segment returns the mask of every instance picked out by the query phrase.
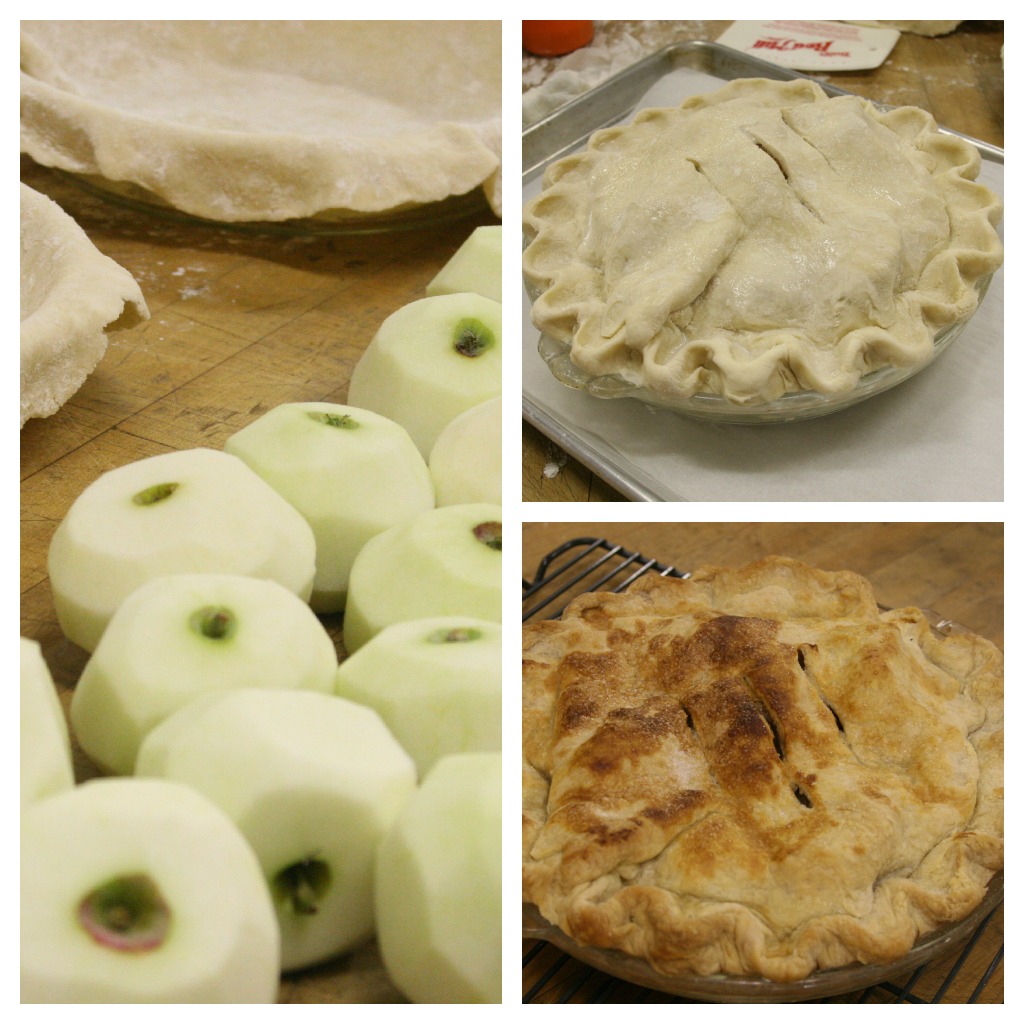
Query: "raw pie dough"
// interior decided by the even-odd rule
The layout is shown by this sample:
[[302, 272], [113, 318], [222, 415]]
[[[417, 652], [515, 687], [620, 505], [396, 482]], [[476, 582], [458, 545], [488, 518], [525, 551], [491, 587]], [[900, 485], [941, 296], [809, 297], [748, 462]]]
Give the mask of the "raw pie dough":
[[546, 171], [543, 190], [523, 212], [528, 239], [523, 272], [538, 293], [532, 318], [544, 335], [571, 344], [571, 361], [591, 376], [615, 374], [670, 399], [712, 392], [739, 403], [767, 402], [791, 391], [812, 390], [827, 395], [849, 392], [864, 374], [885, 365], [908, 366], [928, 361], [937, 329], [967, 319], [978, 304], [978, 281], [1001, 265], [1002, 248], [994, 226], [1002, 215], [999, 197], [973, 181], [981, 164], [976, 147], [938, 131], [927, 112], [907, 106], [884, 114], [860, 97], [829, 98], [814, 82], [739, 79], [712, 93], [687, 99], [679, 108], [643, 110], [630, 125], [597, 131], [584, 151], [558, 161]]
[[22, 149], [44, 165], [140, 186], [186, 213], [222, 221], [283, 220], [339, 209], [367, 213], [438, 201], [483, 186], [494, 208], [500, 210], [500, 22], [385, 21], [267, 22], [22, 22]]
[[968, 914], [981, 900], [1003, 856], [1002, 655], [990, 642], [969, 633], [938, 637], [918, 608], [879, 612], [868, 581], [852, 573], [822, 571], [775, 556], [739, 569], [703, 569], [685, 581], [646, 575], [623, 594], [590, 593], [575, 600], [560, 620], [526, 625], [523, 640], [523, 895], [550, 921], [581, 944], [624, 950], [667, 975], [729, 973], [789, 982], [847, 962], [888, 963], [907, 953], [919, 936]]
[[21, 184], [21, 426], [30, 418], [51, 416], [79, 388], [105, 352], [108, 330], [129, 328], [150, 316], [141, 291], [130, 273], [95, 248], [78, 224], [51, 199]]
[[924, 36], [933, 37], [950, 34], [963, 22], [950, 20], [942, 21], [938, 20], [930, 21], [901, 21], [885, 20], [883, 21], [849, 21], [845, 23], [871, 27], [896, 29], [900, 31]]

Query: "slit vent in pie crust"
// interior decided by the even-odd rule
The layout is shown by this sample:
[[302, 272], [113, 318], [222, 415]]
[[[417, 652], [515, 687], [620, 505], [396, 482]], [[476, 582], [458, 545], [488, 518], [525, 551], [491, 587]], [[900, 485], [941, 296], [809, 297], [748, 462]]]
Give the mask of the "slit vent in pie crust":
[[621, 594], [591, 593], [574, 599], [560, 620], [527, 624], [523, 636], [523, 898], [579, 944], [616, 949], [646, 960], [662, 974], [746, 974], [785, 982], [849, 963], [890, 963], [908, 952], [920, 936], [967, 915], [982, 899], [992, 875], [1003, 866], [1002, 655], [989, 641], [971, 634], [937, 635], [918, 608], [879, 611], [868, 582], [854, 573], [822, 571], [776, 556], [738, 569], [702, 569], [686, 581], [646, 575]]
[[1003, 214], [1000, 198], [976, 181], [981, 155], [968, 141], [938, 131], [930, 114], [909, 106], [883, 112], [859, 96], [829, 98], [815, 82], [737, 79], [716, 92], [689, 98], [679, 108], [643, 110], [630, 124], [595, 132], [584, 151], [557, 161], [546, 170], [542, 191], [524, 209], [524, 275], [537, 293], [532, 318], [544, 335], [571, 346], [570, 360], [589, 376], [616, 375], [667, 400], [714, 393], [740, 404], [758, 404], [798, 390], [834, 395], [850, 392], [864, 375], [886, 366], [913, 367], [930, 359], [939, 329], [966, 320], [977, 306], [980, 282], [1002, 264], [1002, 247], [995, 227]]

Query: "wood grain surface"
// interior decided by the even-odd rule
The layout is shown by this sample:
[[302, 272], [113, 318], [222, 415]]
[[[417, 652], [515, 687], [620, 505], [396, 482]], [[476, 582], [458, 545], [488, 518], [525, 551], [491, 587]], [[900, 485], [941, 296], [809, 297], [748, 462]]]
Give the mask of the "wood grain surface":
[[[1003, 144], [1003, 66], [1000, 53], [1003, 42], [1003, 22], [967, 22], [950, 35], [933, 39], [904, 33], [879, 69], [813, 75], [821, 81], [883, 103], [918, 106], [930, 112], [941, 125], [1002, 148]], [[525, 501], [623, 501], [628, 500], [589, 469], [568, 455], [532, 426], [524, 422], [522, 490]], [[703, 21], [598, 21], [593, 46], [612, 50], [623, 35], [628, 34], [650, 54], [676, 42], [696, 40], [715, 41], [732, 22], [711, 20]], [[523, 90], [547, 79], [569, 58], [538, 58], [523, 53]]]
[[[95, 198], [70, 180], [25, 159], [21, 180], [57, 201], [76, 220], [96, 246], [131, 272], [142, 288], [152, 319], [134, 329], [111, 333], [106, 355], [85, 384], [55, 416], [27, 421], [21, 433], [21, 635], [38, 641], [66, 706], [88, 656], [63, 637], [55, 617], [46, 568], [47, 549], [54, 530], [77, 495], [105, 470], [157, 453], [202, 446], [219, 449], [227, 437], [279, 403], [295, 401], [345, 401], [351, 369], [383, 320], [402, 305], [423, 297], [425, 286], [478, 224], [498, 223], [481, 199], [476, 213], [438, 227], [383, 234], [314, 236], [258, 233], [156, 215]], [[287, 977], [281, 987], [281, 1002], [402, 1002], [371, 945], [342, 961]], [[322, 617], [342, 656], [340, 616]], [[79, 781], [96, 773], [85, 757], [76, 749], [76, 773]]]
[[[580, 537], [601, 538], [684, 572], [705, 565], [737, 566], [769, 554], [789, 555], [827, 570], [850, 569], [870, 579], [880, 604], [893, 607], [909, 605], [930, 609], [1003, 646], [1003, 523], [689, 523], [544, 522], [523, 524], [522, 573], [524, 581], [533, 581], [542, 558], [565, 542]], [[593, 975], [573, 960], [556, 968], [563, 954], [549, 946], [524, 969], [523, 988], [536, 1002], [582, 1002], [596, 997], [615, 1002], [664, 1001], [667, 997]], [[914, 994], [929, 1000], [938, 993], [942, 1002], [967, 1002], [1003, 942], [1003, 919], [1000, 907], [948, 988], [939, 992], [961, 953], [959, 948], [931, 962], [914, 981]], [[999, 1003], [1003, 1002], [1003, 967], [1000, 961], [977, 1001]], [[891, 1001], [891, 994], [875, 990], [866, 1001]], [[829, 998], [829, 1002], [858, 1002], [860, 994]], [[532, 940], [524, 941], [524, 957], [534, 947]]]

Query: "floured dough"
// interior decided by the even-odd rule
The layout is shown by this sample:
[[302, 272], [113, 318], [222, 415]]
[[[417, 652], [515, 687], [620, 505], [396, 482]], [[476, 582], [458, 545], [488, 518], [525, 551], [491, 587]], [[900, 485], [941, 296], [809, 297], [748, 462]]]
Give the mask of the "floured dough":
[[142, 187], [184, 212], [221, 221], [278, 220], [311, 216], [325, 210], [379, 212], [463, 194], [486, 182], [487, 194], [499, 208], [501, 22], [388, 21], [384, 22], [22, 22], [22, 149], [42, 164]]
[[979, 280], [1000, 265], [1003, 251], [995, 228], [1002, 211], [999, 197], [974, 181], [980, 166], [979, 152], [966, 141], [938, 132], [929, 113], [909, 106], [883, 113], [859, 96], [829, 98], [815, 82], [739, 79], [712, 93], [690, 98], [678, 108], [643, 110], [631, 124], [594, 133], [586, 149], [548, 167], [542, 192], [524, 210], [524, 228], [531, 241], [523, 257], [524, 274], [539, 293], [532, 316], [542, 333], [570, 345], [573, 364], [594, 377], [612, 373], [670, 399], [708, 392], [751, 405], [804, 389], [831, 396], [851, 391], [864, 374], [884, 366], [917, 366], [931, 358], [937, 329], [967, 319], [977, 306]]
[[75, 221], [49, 198], [21, 184], [21, 426], [30, 418], [51, 416], [75, 393], [98, 363], [106, 348], [108, 330], [127, 328], [150, 316], [141, 291], [129, 272], [98, 251]]
[[889, 963], [905, 955], [921, 935], [970, 914], [1003, 861], [1003, 657], [994, 644], [966, 632], [940, 637], [917, 608], [880, 612], [867, 580], [850, 572], [826, 572], [786, 558], [772, 557], [737, 569], [705, 568], [686, 581], [647, 574], [623, 592], [577, 596], [559, 621], [532, 622], [523, 628], [523, 895], [546, 919], [583, 945], [617, 949], [646, 960], [661, 974], [754, 974], [784, 983], [849, 963]]
[[851, 24], [880, 28], [892, 28], [900, 31], [924, 36], [933, 37], [950, 34], [963, 22], [951, 20], [913, 21], [885, 20], [881, 21], [846, 21]]

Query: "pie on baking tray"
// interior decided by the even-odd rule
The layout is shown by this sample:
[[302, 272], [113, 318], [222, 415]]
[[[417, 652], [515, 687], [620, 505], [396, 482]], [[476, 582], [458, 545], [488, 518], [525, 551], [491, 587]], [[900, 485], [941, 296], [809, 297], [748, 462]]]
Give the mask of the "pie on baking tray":
[[984, 280], [1002, 264], [1002, 247], [995, 227], [1002, 213], [1000, 198], [976, 181], [981, 155], [968, 141], [939, 131], [929, 113], [909, 106], [884, 112], [858, 96], [829, 97], [811, 80], [738, 79], [711, 93], [689, 98], [676, 108], [642, 110], [631, 123], [595, 132], [584, 150], [555, 162], [546, 171], [541, 192], [524, 209], [524, 274], [535, 295], [532, 318], [543, 335], [569, 345], [572, 363], [591, 376], [615, 375], [666, 400], [713, 393], [738, 404], [762, 404], [794, 391], [845, 394], [876, 368], [923, 365], [932, 356], [936, 332], [970, 318]]
[[560, 620], [526, 624], [523, 639], [523, 900], [580, 945], [620, 950], [668, 976], [746, 975], [788, 983], [842, 964], [886, 964], [906, 955], [919, 937], [968, 915], [981, 901], [1003, 858], [1002, 654], [991, 642], [967, 632], [939, 635], [919, 609], [879, 610], [868, 581], [852, 573], [824, 571], [775, 556], [738, 569], [703, 568], [684, 580], [645, 575], [622, 594], [590, 593], [574, 599]]

